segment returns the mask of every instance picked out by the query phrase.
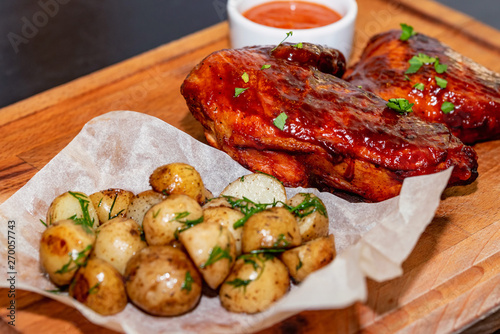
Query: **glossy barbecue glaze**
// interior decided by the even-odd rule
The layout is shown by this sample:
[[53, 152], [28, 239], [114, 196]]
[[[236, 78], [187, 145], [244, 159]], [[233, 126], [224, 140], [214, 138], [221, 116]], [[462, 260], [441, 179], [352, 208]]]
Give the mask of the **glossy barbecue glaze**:
[[[500, 138], [500, 75], [489, 70], [457, 53], [437, 40], [421, 34], [414, 35], [407, 41], [400, 41], [401, 30], [393, 30], [375, 36], [369, 41], [358, 63], [351, 68], [346, 75], [346, 80], [380, 96], [385, 100], [398, 97], [405, 98], [414, 103], [413, 110], [416, 115], [428, 121], [446, 124], [456, 136], [466, 143], [470, 144], [481, 141]], [[433, 65], [424, 65], [414, 74], [409, 74], [405, 78], [405, 72], [409, 66], [408, 60], [420, 53], [426, 54], [431, 57], [438, 57], [440, 63], [448, 65], [447, 71], [441, 74], [437, 74]], [[444, 101], [452, 102], [456, 109], [446, 114], [441, 111], [441, 106]], [[435, 75], [448, 81], [446, 88], [442, 88], [437, 85]], [[417, 83], [424, 83], [424, 90], [418, 90], [413, 86]]]
[[[404, 177], [436, 172], [455, 165], [450, 184], [463, 184], [472, 182], [476, 177], [476, 155], [472, 148], [465, 146], [442, 125], [427, 123], [412, 115], [401, 115], [386, 106], [386, 102], [380, 98], [336, 77], [342, 75], [345, 64], [342, 55], [335, 51], [308, 44], [300, 48], [284, 43], [275, 49], [268, 47], [255, 47], [215, 52], [198, 64], [184, 82], [181, 90], [192, 113], [204, 126], [207, 139], [210, 144], [226, 152], [245, 167], [274, 175], [288, 186], [313, 186], [330, 191], [337, 189], [351, 192], [373, 201], [379, 201], [398, 195]], [[282, 131], [273, 122], [283, 112], [288, 116]], [[234, 89], [246, 89], [237, 96]]]

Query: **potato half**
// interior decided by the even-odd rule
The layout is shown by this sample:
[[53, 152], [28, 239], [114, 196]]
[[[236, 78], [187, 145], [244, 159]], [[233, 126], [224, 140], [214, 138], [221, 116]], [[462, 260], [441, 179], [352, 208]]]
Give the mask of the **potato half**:
[[99, 218], [90, 198], [85, 193], [68, 191], [56, 197], [52, 202], [47, 213], [46, 224], [49, 225], [61, 220], [71, 219], [75, 218], [80, 219], [84, 219], [88, 221], [88, 225], [92, 225], [95, 229], [99, 224]]
[[150, 177], [150, 184], [155, 191], [168, 195], [175, 194], [183, 194], [189, 196], [197, 201], [199, 204], [203, 204], [211, 193], [206, 190], [199, 172], [192, 166], [188, 164], [176, 162], [164, 165], [159, 167], [154, 170]]
[[93, 259], [89, 259], [86, 265], [79, 268], [69, 288], [69, 295], [101, 315], [111, 315], [120, 312], [126, 307], [128, 300], [125, 287], [122, 276], [115, 268], [105, 261], [97, 258]]
[[263, 249], [291, 248], [301, 245], [301, 238], [298, 225], [294, 216], [284, 207], [274, 207], [254, 214], [249, 218], [243, 226], [242, 241], [242, 253], [248, 253], [254, 250]]
[[129, 205], [128, 210], [126, 217], [132, 219], [142, 226], [143, 220], [146, 213], [151, 207], [161, 202], [167, 198], [167, 196], [157, 192], [153, 190], [148, 190], [140, 193], [135, 196], [131, 201]]
[[125, 217], [127, 213], [131, 200], [134, 198], [134, 194], [129, 191], [121, 189], [108, 189], [93, 193], [89, 196], [97, 213], [101, 225], [107, 221], [116, 217]]
[[143, 221], [143, 228], [147, 243], [150, 245], [167, 245], [176, 240], [178, 233], [183, 229], [196, 222], [203, 221], [203, 212], [201, 206], [192, 198], [186, 195], [179, 194], [177, 195], [171, 195], [165, 200], [160, 203], [153, 206], [146, 214]]
[[302, 242], [306, 242], [321, 237], [327, 236], [329, 232], [329, 220], [326, 208], [320, 198], [310, 193], [298, 193], [288, 200], [287, 204], [295, 209], [293, 212], [297, 220], [299, 226], [299, 230], [302, 238]]
[[215, 289], [222, 283], [229, 273], [236, 258], [236, 250], [234, 238], [230, 231], [227, 228], [216, 222], [204, 222], [188, 229], [179, 234], [179, 239], [195, 264], [199, 269], [205, 281], [211, 289]]
[[142, 240], [140, 226], [134, 220], [121, 217], [117, 217], [107, 221], [97, 229], [97, 236], [92, 254], [92, 258], [99, 258], [106, 261], [112, 265], [120, 274], [124, 274], [127, 263], [131, 257], [139, 251], [147, 246], [146, 242]]
[[302, 281], [311, 273], [325, 266], [335, 258], [336, 254], [335, 244], [333, 235], [328, 236], [315, 239], [306, 243], [301, 246], [288, 250], [281, 254], [281, 259], [288, 269], [288, 270], [294, 281], [298, 283]]
[[244, 254], [236, 262], [231, 273], [226, 280], [220, 287], [219, 294], [222, 306], [232, 312], [252, 314], [266, 310], [270, 306], [285, 295], [289, 288], [290, 284], [290, 280], [288, 272], [284, 264], [272, 255], [262, 254]]
[[234, 224], [239, 220], [244, 218], [244, 214], [237, 210], [236, 210], [229, 207], [221, 206], [219, 207], [210, 207], [203, 210], [204, 222], [215, 222], [220, 224], [225, 227], [230, 231], [234, 238], [236, 247], [236, 252], [239, 256], [241, 253], [242, 228], [234, 228]]
[[76, 224], [74, 220], [62, 220], [51, 224], [42, 234], [40, 245], [40, 263], [51, 279], [55, 284], [61, 286], [69, 284], [75, 273], [86, 261], [92, 249], [95, 239], [95, 234], [93, 230], [80, 224]]
[[182, 251], [171, 246], [151, 246], [143, 249], [130, 260], [125, 271], [126, 289], [129, 297], [133, 303], [148, 313], [159, 316], [175, 316], [188, 312], [196, 306], [201, 296], [202, 282], [200, 275], [187, 255]]
[[287, 198], [285, 188], [279, 180], [272, 176], [261, 173], [254, 173], [242, 177], [232, 182], [221, 192], [220, 196], [230, 196], [242, 199], [245, 197], [256, 203], [263, 203], [286, 202]]

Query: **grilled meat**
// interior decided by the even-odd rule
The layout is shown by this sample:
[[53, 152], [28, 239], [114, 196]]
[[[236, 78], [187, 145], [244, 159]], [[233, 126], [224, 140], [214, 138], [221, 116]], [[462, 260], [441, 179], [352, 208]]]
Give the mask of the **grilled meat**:
[[449, 185], [468, 184], [477, 177], [475, 152], [450, 133], [444, 125], [425, 122], [411, 114], [401, 114], [386, 106], [386, 101], [337, 77], [342, 75], [345, 63], [343, 56], [336, 51], [304, 43], [302, 47], [282, 44], [275, 48], [269, 46], [222, 50], [211, 54], [195, 67], [184, 81], [181, 91], [192, 114], [204, 127], [207, 140], [212, 146], [224, 151], [246, 168], [274, 175], [287, 186], [316, 187], [324, 191], [342, 190], [359, 195], [370, 201], [380, 201], [398, 195], [405, 177], [431, 173], [454, 167]]
[[[491, 71], [454, 51], [437, 40], [422, 34], [417, 34], [404, 41], [400, 40], [401, 30], [393, 30], [371, 37], [361, 56], [359, 62], [349, 69], [344, 79], [387, 100], [391, 98], [404, 98], [414, 104], [413, 109], [417, 116], [428, 121], [442, 123], [448, 126], [454, 135], [467, 144], [500, 138], [500, 75]], [[425, 62], [415, 73], [405, 73], [410, 69], [412, 58], [419, 56]], [[435, 68], [444, 65], [448, 68], [442, 74]], [[441, 110], [444, 102], [448, 102], [449, 109]]]

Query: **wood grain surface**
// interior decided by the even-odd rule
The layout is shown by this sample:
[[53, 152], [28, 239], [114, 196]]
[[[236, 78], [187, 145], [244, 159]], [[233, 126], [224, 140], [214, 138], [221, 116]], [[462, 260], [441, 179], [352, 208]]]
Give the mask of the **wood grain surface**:
[[[500, 328], [500, 216], [500, 140], [475, 145], [479, 158], [479, 179], [471, 185], [447, 189], [433, 221], [424, 232], [409, 258], [404, 263], [402, 276], [386, 282], [368, 281], [368, 301], [340, 310], [306, 311], [265, 330], [261, 333], [429, 333], [490, 333]], [[94, 117], [113, 110], [132, 110], [156, 116], [205, 143], [202, 128], [191, 116], [179, 91], [181, 83], [191, 68], [209, 53], [229, 46], [227, 23], [222, 23], [123, 62], [35, 96], [0, 110], [0, 202], [4, 201], [24, 184], [74, 138], [85, 123]], [[379, 32], [398, 27], [401, 22], [411, 24], [418, 31], [436, 37], [453, 48], [496, 72], [500, 72], [500, 33], [464, 15], [431, 1], [358, 0], [359, 10], [352, 62], [356, 60], [369, 37]], [[16, 327], [7, 325], [7, 289], [0, 289], [0, 333], [114, 333], [88, 321], [77, 311], [45, 297], [25, 291], [16, 291]]]

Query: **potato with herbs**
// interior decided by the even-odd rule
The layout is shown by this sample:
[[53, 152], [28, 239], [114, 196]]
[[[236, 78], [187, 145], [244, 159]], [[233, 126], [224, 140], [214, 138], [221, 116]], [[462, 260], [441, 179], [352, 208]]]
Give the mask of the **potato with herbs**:
[[292, 208], [292, 212], [296, 218], [299, 226], [299, 230], [302, 238], [302, 242], [306, 242], [317, 238], [327, 236], [329, 232], [329, 220], [326, 208], [320, 198], [310, 193], [298, 193], [287, 201], [287, 204]]
[[241, 254], [241, 250], [242, 228], [235, 228], [233, 225], [245, 217], [245, 215], [239, 211], [235, 209], [228, 207], [220, 206], [222, 207], [210, 207], [204, 210], [203, 208], [204, 222], [215, 222], [220, 224], [228, 229], [234, 237], [236, 249], [236, 254], [239, 255]]
[[274, 207], [254, 214], [247, 220], [243, 226], [242, 239], [242, 253], [248, 253], [254, 250], [265, 249], [271, 249], [292, 248], [301, 244], [301, 238], [298, 225], [294, 216], [285, 207]]
[[179, 234], [179, 239], [188, 253], [190, 257], [199, 270], [208, 286], [215, 290], [224, 280], [228, 276], [236, 257], [236, 250], [234, 237], [227, 228], [216, 222], [203, 222], [192, 227], [184, 231]]
[[39, 253], [41, 265], [50, 278], [56, 285], [61, 286], [69, 284], [78, 268], [84, 264], [92, 249], [95, 239], [95, 234], [91, 227], [82, 223], [78, 223], [73, 220], [59, 220], [51, 225], [42, 233]]
[[106, 261], [112, 265], [120, 274], [124, 274], [127, 263], [131, 257], [139, 251], [147, 246], [146, 242], [142, 240], [140, 226], [134, 220], [121, 217], [117, 217], [110, 220], [97, 228], [96, 232], [97, 236], [92, 254], [92, 258], [99, 258]]
[[153, 206], [146, 214], [143, 221], [143, 229], [147, 243], [150, 245], [167, 245], [176, 240], [179, 232], [184, 229], [192, 225], [203, 221], [203, 211], [200, 205], [192, 198], [186, 195], [179, 194], [177, 195], [171, 195], [165, 200], [160, 203]]
[[69, 219], [83, 219], [92, 222], [92, 227], [95, 228], [99, 225], [99, 221], [97, 213], [89, 197], [85, 194], [81, 192], [76, 192], [68, 191], [56, 197], [50, 205], [47, 213], [46, 224], [50, 225], [57, 221]]
[[220, 194], [220, 196], [230, 196], [241, 199], [246, 198], [255, 203], [263, 203], [286, 202], [287, 198], [285, 188], [281, 182], [276, 178], [270, 175], [262, 173], [256, 173], [243, 176], [232, 182], [227, 186], [223, 190]]
[[185, 163], [170, 163], [156, 168], [150, 177], [150, 184], [155, 191], [168, 195], [175, 194], [183, 194], [189, 196], [194, 199], [200, 204], [202, 204], [206, 201], [208, 193], [204, 185], [200, 174], [194, 167]]
[[107, 221], [116, 217], [125, 217], [127, 213], [128, 207], [131, 201], [134, 197], [133, 193], [129, 191], [121, 189], [107, 189], [94, 193], [89, 196], [97, 213], [101, 225]]
[[151, 314], [159, 316], [174, 316], [183, 314], [193, 309], [197, 304], [201, 296], [202, 280], [197, 270], [187, 255], [182, 251], [171, 246], [151, 246], [143, 249], [130, 260], [125, 271], [126, 289], [129, 297], [133, 303], [143, 310]]
[[131, 201], [128, 207], [126, 217], [132, 219], [142, 226], [143, 220], [145, 215], [150, 208], [155, 205], [161, 202], [167, 198], [167, 196], [161, 193], [159, 193], [153, 190], [146, 190], [136, 195]]
[[94, 311], [102, 315], [112, 315], [120, 312], [127, 306], [128, 298], [122, 276], [115, 268], [105, 261], [97, 258], [89, 259], [85, 266], [79, 268], [72, 282], [69, 287], [69, 295]]
[[327, 265], [335, 258], [336, 254], [334, 239], [333, 235], [325, 237], [321, 237], [306, 243], [298, 247], [283, 252], [280, 257], [283, 262], [287, 267], [290, 274], [295, 282], [299, 283], [305, 279], [311, 273]]
[[219, 296], [223, 307], [232, 312], [253, 314], [265, 310], [286, 294], [290, 286], [290, 280], [288, 272], [284, 264], [278, 259], [270, 254], [244, 254], [239, 257], [233, 267], [231, 273], [226, 280], [221, 286], [219, 292]]

